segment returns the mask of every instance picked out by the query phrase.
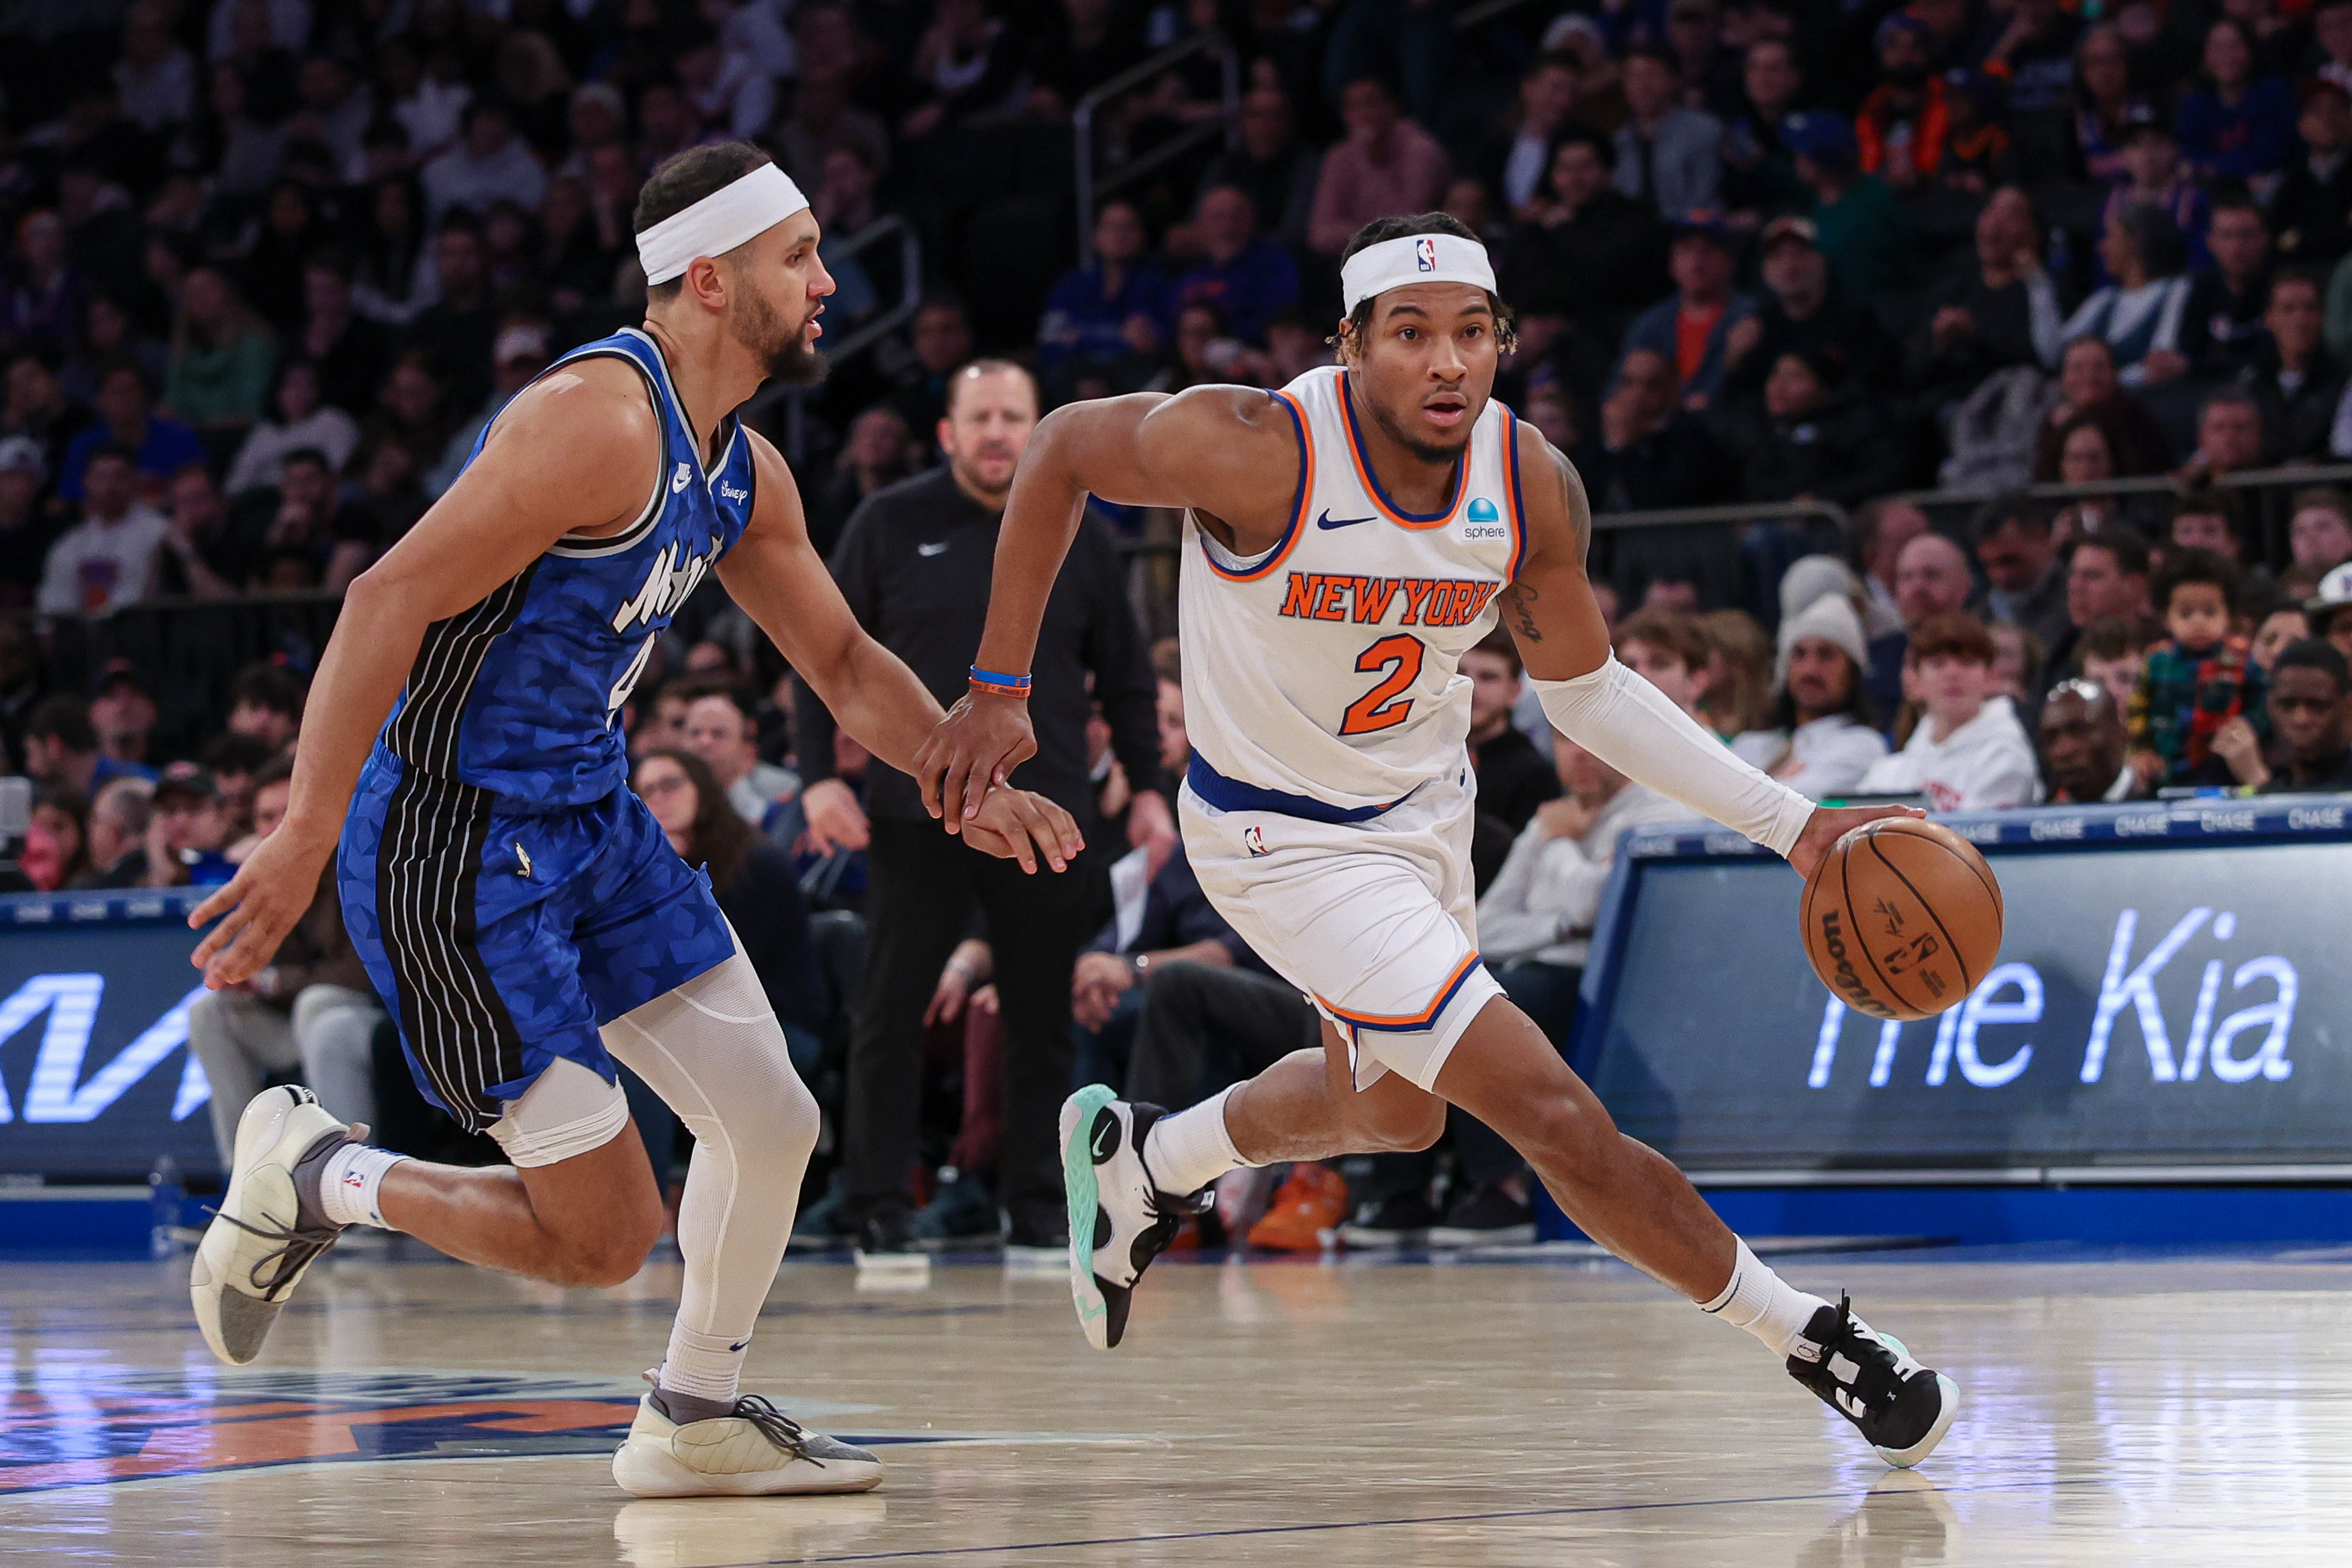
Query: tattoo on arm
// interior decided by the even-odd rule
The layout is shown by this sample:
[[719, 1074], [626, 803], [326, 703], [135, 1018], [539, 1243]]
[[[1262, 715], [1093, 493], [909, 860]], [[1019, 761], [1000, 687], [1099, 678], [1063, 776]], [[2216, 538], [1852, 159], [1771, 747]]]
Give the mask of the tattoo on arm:
[[1580, 564], [1588, 561], [1592, 528], [1592, 519], [1589, 498], [1580, 477], [1568, 458], [1555, 448], [1549, 448], [1561, 480], [1574, 558]]
[[1504, 589], [1505, 615], [1516, 637], [1528, 641], [1541, 642], [1542, 635], [1536, 619], [1533, 607], [1538, 596], [1538, 590], [1528, 583], [1517, 581]]

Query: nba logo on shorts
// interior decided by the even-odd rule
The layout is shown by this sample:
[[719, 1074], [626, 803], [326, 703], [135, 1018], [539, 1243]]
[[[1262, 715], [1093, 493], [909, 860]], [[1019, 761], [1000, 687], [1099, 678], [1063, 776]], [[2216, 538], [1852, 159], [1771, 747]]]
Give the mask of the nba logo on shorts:
[[1423, 273], [1433, 272], [1436, 268], [1436, 252], [1433, 238], [1425, 237], [1415, 240], [1415, 252], [1418, 270]]
[[1254, 857], [1270, 856], [1271, 851], [1265, 839], [1262, 826], [1254, 825], [1246, 828], [1244, 834], [1244, 843], [1249, 854]]

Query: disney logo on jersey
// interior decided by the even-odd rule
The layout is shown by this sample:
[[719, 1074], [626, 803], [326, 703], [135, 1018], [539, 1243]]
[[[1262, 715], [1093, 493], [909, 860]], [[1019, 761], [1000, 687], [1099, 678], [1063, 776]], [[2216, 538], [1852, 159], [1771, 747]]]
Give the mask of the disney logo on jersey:
[[618, 607], [611, 623], [614, 632], [622, 635], [636, 625], [650, 626], [671, 616], [691, 595], [717, 556], [719, 539], [709, 540], [709, 548], [699, 554], [687, 555], [680, 542], [668, 543], [654, 557], [641, 589]]
[[1503, 585], [1499, 581], [1376, 577], [1296, 572], [1288, 573], [1285, 598], [1279, 616], [1378, 626], [1388, 622], [1391, 609], [1402, 607], [1394, 625], [1438, 626], [1465, 626], [1476, 621]]
[[728, 484], [722, 479], [719, 487], [719, 493], [724, 500], [739, 502], [750, 500], [751, 492], [748, 488], [740, 488]]

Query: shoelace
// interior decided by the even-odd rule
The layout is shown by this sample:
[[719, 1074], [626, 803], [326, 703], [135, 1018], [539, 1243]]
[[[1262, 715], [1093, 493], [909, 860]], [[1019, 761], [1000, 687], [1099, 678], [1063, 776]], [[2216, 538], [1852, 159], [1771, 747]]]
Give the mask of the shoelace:
[[[264, 1219], [278, 1229], [268, 1229], [247, 1223], [207, 1205], [205, 1212], [251, 1235], [283, 1245], [256, 1259], [248, 1274], [251, 1282], [266, 1300], [275, 1300], [316, 1258], [337, 1241], [341, 1226], [301, 1227], [299, 1223], [289, 1226], [265, 1214]], [[274, 1262], [278, 1266], [267, 1279], [262, 1279], [261, 1268]]]
[[1859, 1374], [1850, 1391], [1874, 1411], [1900, 1394], [1903, 1388], [1902, 1358], [1874, 1331], [1857, 1324], [1851, 1310], [1851, 1295], [1842, 1290], [1839, 1305], [1839, 1320], [1830, 1346], [1824, 1346], [1824, 1363], [1830, 1349], [1836, 1348], [1853, 1361], [1862, 1373], [1875, 1373], [1881, 1375], [1870, 1380], [1873, 1386], [1865, 1391]]
[[765, 1396], [751, 1394], [739, 1397], [730, 1413], [730, 1416], [748, 1420], [776, 1447], [796, 1458], [824, 1468], [824, 1461], [816, 1457], [810, 1449], [811, 1435], [796, 1422], [784, 1415]]

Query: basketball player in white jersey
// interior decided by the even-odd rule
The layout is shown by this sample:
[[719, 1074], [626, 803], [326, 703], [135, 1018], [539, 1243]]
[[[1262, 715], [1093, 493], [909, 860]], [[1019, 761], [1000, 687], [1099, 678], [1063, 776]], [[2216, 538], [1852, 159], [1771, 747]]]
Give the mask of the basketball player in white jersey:
[[[401, 542], [353, 584], [312, 688], [284, 822], [191, 920], [216, 923], [193, 955], [215, 989], [249, 982], [312, 901], [330, 857], [337, 858], [346, 927], [395, 1017], [420, 1089], [463, 1124], [495, 1137], [510, 1163], [478, 1169], [432, 1164], [370, 1146], [299, 1086], [267, 1089], [243, 1111], [227, 1188], [190, 1272], [198, 1326], [222, 1361], [251, 1362], [305, 1269], [355, 1223], [403, 1231], [463, 1260], [567, 1285], [614, 1286], [636, 1274], [662, 1226], [663, 1199], [615, 1077], [625, 1061], [677, 1111], [697, 1138], [676, 1226], [684, 1279], [667, 1350], [613, 1467], [616, 1483], [641, 1497], [863, 1491], [882, 1478], [874, 1455], [802, 1427], [740, 1384], [746, 1352], [785, 1247], [820, 1120], [762, 990], [699, 869], [684, 865], [628, 784], [621, 712], [668, 619], [709, 569], [854, 734], [885, 762], [906, 768], [941, 710], [912, 671], [860, 629], [809, 541], [793, 478], [779, 453], [733, 413], [771, 375], [814, 380], [827, 276], [809, 202], [758, 147], [733, 142], [680, 153], [647, 179], [634, 220], [649, 289], [645, 323], [575, 350], [503, 407], [457, 480]], [[966, 835], [975, 847], [1060, 870], [1080, 842], [1067, 814], [1037, 796], [1004, 790]]]
[[1621, 772], [1768, 845], [1807, 872], [1841, 834], [1886, 810], [1825, 810], [1746, 764], [1617, 661], [1584, 572], [1591, 513], [1576, 471], [1540, 435], [1490, 397], [1511, 327], [1483, 246], [1452, 217], [1435, 214], [1370, 224], [1344, 253], [1340, 365], [1310, 372], [1277, 394], [1223, 384], [1070, 405], [1040, 424], [1016, 476], [999, 542], [991, 609], [972, 686], [918, 756], [926, 799], [952, 830], [1033, 748], [1017, 683], [1084, 498], [1187, 509], [1181, 584], [1186, 713], [1194, 751], [1179, 812], [1192, 864], [1218, 910], [1323, 1016], [1323, 1044], [1175, 1115], [1087, 1088], [1063, 1111], [1075, 1295], [1087, 1334], [1098, 1348], [1119, 1342], [1136, 1279], [1219, 1175], [1241, 1166], [1429, 1146], [1456, 1103], [1511, 1141], [1578, 1226], [1619, 1256], [1761, 1341], [1798, 1380], [1850, 1419], [1886, 1462], [1907, 1468], [1933, 1451], [1957, 1410], [1958, 1388], [1850, 1312], [1784, 1283], [1726, 1227], [1667, 1160], [1618, 1132], [1601, 1105], [1479, 963], [1469, 856], [1474, 786], [1465, 750], [1472, 685], [1456, 664], [1501, 616], [1556, 727]]

